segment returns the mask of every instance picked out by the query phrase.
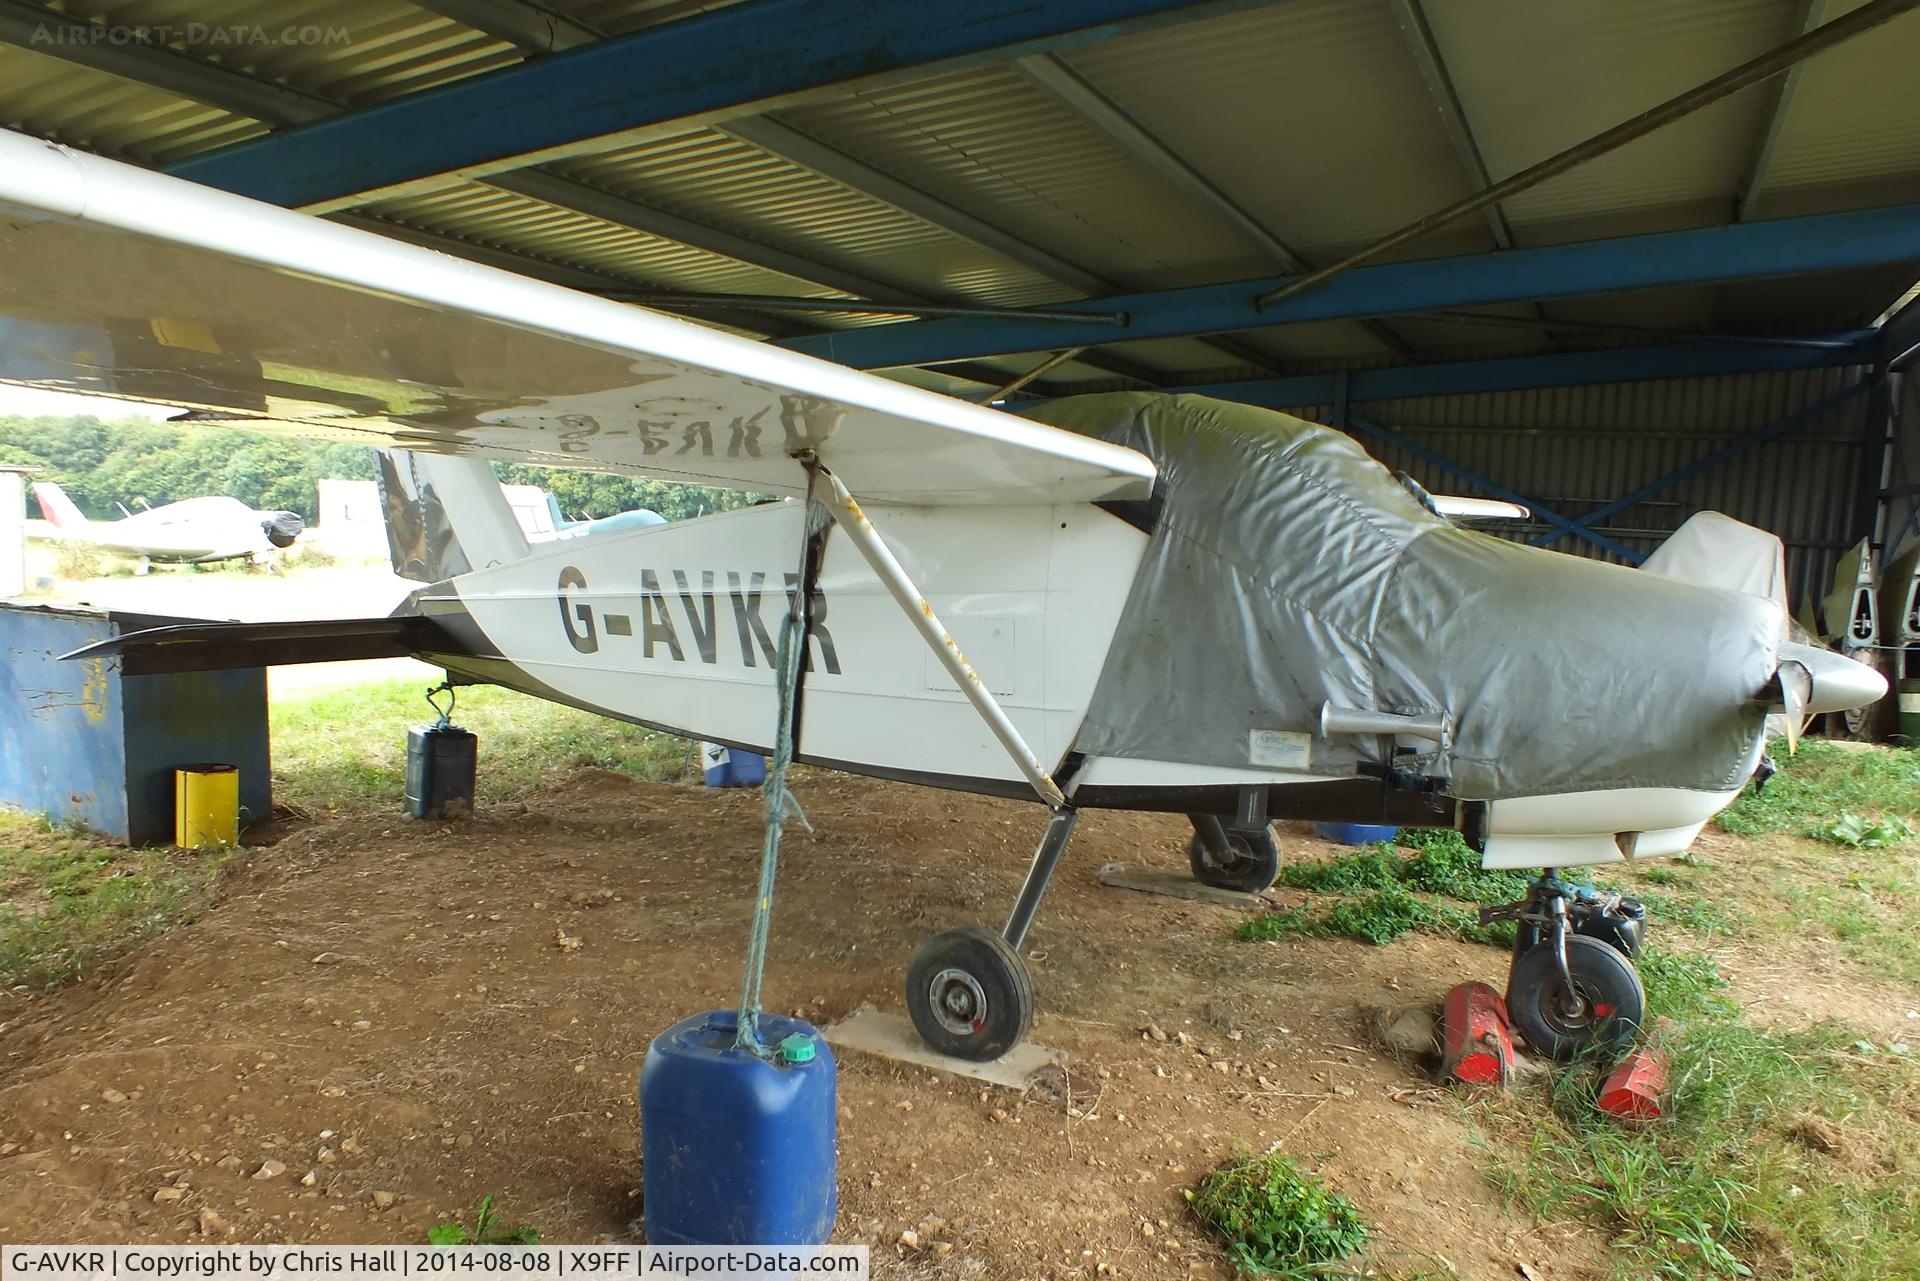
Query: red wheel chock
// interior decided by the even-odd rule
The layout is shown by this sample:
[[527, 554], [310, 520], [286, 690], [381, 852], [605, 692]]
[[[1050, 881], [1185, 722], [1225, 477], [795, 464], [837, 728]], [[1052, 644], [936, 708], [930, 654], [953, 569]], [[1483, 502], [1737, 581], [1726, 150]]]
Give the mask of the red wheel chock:
[[1663, 1115], [1669, 1081], [1670, 1055], [1661, 1041], [1674, 1025], [1664, 1017], [1646, 1031], [1638, 1045], [1614, 1067], [1605, 1080], [1596, 1099], [1596, 1107], [1605, 1114], [1624, 1120], [1651, 1120]]
[[1490, 985], [1477, 981], [1460, 984], [1449, 990], [1444, 1004], [1442, 1080], [1452, 1083], [1505, 1087], [1513, 1071], [1514, 1053], [1505, 1000]]

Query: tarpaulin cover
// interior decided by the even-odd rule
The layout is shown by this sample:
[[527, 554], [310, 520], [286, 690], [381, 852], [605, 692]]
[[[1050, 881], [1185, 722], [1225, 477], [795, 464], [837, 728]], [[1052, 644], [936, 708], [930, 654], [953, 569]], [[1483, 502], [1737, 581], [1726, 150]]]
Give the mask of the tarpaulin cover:
[[1720, 512], [1702, 511], [1690, 517], [1641, 563], [1640, 570], [1681, 581], [1741, 591], [1773, 600], [1784, 614], [1788, 608], [1784, 544], [1777, 534], [1745, 524]]
[[1449, 776], [1448, 792], [1471, 800], [1646, 785], [1725, 791], [1742, 784], [1765, 713], [1753, 700], [1771, 678], [1784, 620], [1770, 602], [1513, 543], [1453, 526], [1430, 511], [1346, 435], [1281, 413], [1197, 397], [1123, 393], [1061, 399], [1032, 411], [1031, 418], [1140, 449], [1158, 465], [1157, 521], [1076, 746], [1083, 753], [1237, 767], [1254, 763], [1251, 744], [1277, 730], [1311, 735], [1309, 772], [1339, 776], [1380, 755], [1377, 738], [1317, 734], [1321, 706], [1454, 718], [1449, 751], [1396, 759], [1396, 765]]

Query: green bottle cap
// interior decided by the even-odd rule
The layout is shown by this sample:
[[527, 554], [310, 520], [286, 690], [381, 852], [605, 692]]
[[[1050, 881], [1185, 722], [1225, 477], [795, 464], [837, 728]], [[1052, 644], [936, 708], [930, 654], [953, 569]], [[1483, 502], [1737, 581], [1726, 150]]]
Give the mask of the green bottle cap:
[[779, 1049], [782, 1061], [787, 1064], [802, 1064], [810, 1062], [814, 1059], [816, 1051], [813, 1036], [796, 1032], [783, 1038], [779, 1044]]

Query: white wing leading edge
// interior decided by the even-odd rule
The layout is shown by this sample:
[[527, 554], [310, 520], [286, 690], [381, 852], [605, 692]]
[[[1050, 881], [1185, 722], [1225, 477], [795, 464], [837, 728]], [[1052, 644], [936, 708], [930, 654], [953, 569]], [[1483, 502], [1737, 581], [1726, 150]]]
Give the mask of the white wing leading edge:
[[927, 505], [1091, 501], [1147, 496], [1155, 469], [1136, 452], [621, 303], [598, 298], [0, 130], [0, 382], [186, 406], [203, 418], [323, 437], [575, 469], [613, 471], [776, 494], [803, 493], [806, 478], [791, 454], [809, 448], [864, 500]]

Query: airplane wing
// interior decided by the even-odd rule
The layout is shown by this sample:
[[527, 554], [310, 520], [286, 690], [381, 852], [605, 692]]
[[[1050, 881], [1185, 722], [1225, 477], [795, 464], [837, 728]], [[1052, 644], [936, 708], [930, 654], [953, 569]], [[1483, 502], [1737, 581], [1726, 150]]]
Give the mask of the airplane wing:
[[861, 499], [915, 504], [1030, 503], [1147, 497], [1155, 470], [1142, 454], [622, 303], [608, 301], [0, 130], [0, 382], [186, 406], [195, 420], [287, 429], [300, 434], [572, 469], [621, 472], [772, 494], [802, 494], [806, 479], [794, 454], [811, 450]]

